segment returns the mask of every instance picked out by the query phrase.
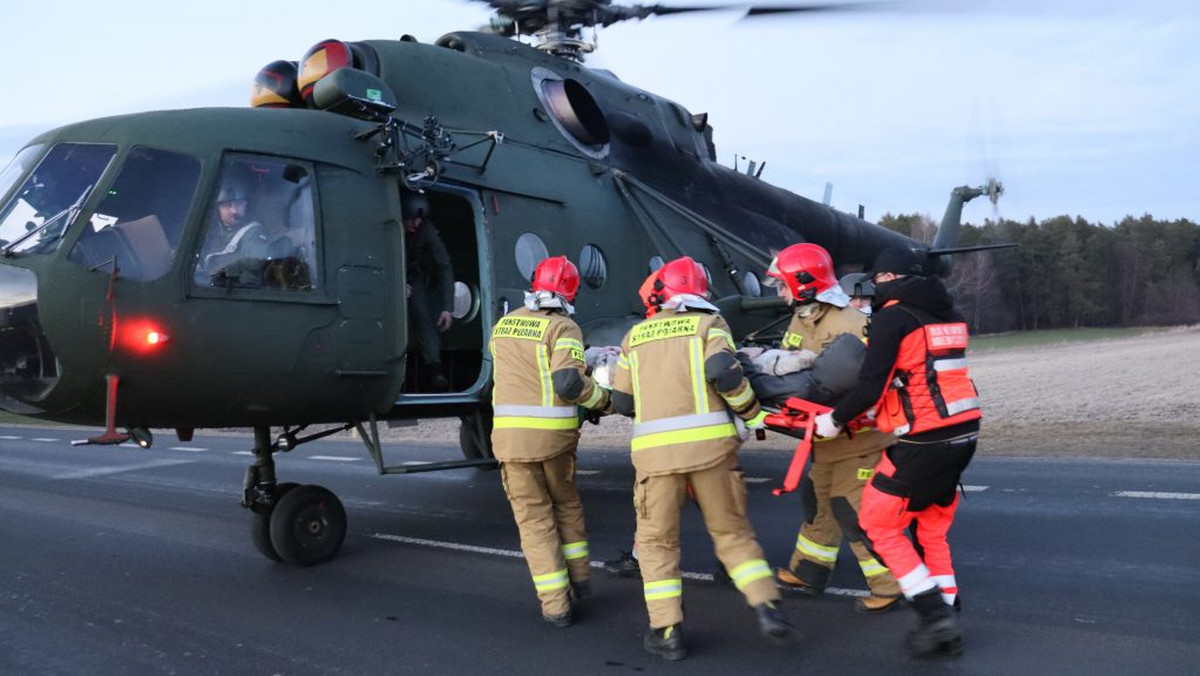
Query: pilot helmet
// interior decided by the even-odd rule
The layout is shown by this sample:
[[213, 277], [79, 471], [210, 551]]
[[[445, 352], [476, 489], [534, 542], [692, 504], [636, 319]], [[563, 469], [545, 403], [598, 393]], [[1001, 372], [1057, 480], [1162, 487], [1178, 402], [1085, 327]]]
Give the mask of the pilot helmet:
[[217, 199], [217, 204], [239, 200], [247, 200], [247, 192], [243, 187], [236, 185], [228, 185], [222, 187], [219, 192]]

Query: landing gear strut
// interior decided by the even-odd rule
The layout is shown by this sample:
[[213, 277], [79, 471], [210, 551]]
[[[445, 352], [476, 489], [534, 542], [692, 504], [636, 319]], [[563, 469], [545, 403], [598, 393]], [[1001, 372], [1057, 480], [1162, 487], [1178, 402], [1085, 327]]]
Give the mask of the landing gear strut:
[[251, 538], [257, 550], [268, 558], [299, 566], [309, 566], [329, 561], [338, 553], [346, 535], [347, 525], [345, 510], [339, 499], [329, 490], [320, 486], [291, 483], [276, 483], [274, 456], [275, 451], [287, 451], [302, 443], [340, 432], [352, 426], [348, 425], [304, 437], [297, 438], [298, 430], [286, 431], [273, 443], [269, 427], [255, 427], [254, 462], [247, 470], [242, 505], [252, 511]]

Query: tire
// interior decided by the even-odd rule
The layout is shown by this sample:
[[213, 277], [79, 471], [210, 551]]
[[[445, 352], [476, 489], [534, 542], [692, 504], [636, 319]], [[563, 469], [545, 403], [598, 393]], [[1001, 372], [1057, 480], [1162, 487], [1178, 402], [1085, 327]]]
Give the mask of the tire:
[[270, 517], [269, 531], [271, 544], [283, 562], [302, 567], [311, 566], [329, 561], [338, 553], [346, 535], [347, 523], [344, 507], [338, 498], [329, 490], [317, 485], [304, 485], [291, 490], [278, 501]]
[[[277, 562], [282, 561], [271, 542], [269, 532], [270, 520], [273, 509], [264, 512], [256, 511], [251, 512], [251, 538], [256, 549], [265, 557]], [[289, 492], [301, 484], [292, 482], [276, 484], [275, 495], [276, 502]]]
[[459, 432], [459, 438], [460, 448], [463, 455], [464, 459], [471, 460], [479, 459], [484, 457], [483, 452], [478, 443], [474, 431], [474, 424], [465, 421], [460, 423]]

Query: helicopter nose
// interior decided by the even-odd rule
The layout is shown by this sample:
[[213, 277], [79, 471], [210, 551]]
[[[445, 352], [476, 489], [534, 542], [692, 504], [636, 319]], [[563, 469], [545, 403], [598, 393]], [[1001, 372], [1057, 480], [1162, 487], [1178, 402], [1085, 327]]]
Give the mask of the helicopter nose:
[[44, 334], [38, 317], [37, 278], [32, 271], [0, 263], [0, 408], [19, 414], [35, 414], [42, 411], [36, 404], [46, 397], [58, 382], [60, 374], [59, 363]]

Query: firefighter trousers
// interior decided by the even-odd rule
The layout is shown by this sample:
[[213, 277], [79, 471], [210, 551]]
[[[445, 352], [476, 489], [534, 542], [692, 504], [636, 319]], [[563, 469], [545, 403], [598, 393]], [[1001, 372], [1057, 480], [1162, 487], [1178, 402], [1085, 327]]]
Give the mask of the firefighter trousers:
[[634, 487], [637, 524], [636, 542], [650, 624], [655, 630], [682, 622], [682, 582], [680, 568], [680, 511], [689, 494], [686, 487], [690, 484], [719, 559], [751, 607], [781, 598], [772, 574], [746, 514], [746, 491], [741, 471], [736, 467], [736, 459], [731, 455], [718, 466], [693, 472], [653, 476], [638, 474]]
[[[942, 504], [934, 503], [918, 511], [909, 511], [909, 497], [882, 491], [872, 483], [863, 490], [860, 522], [872, 543], [874, 550], [895, 575], [906, 598], [912, 600], [915, 595], [939, 588], [946, 603], [953, 605], [958, 590], [953, 568], [947, 534], [952, 524], [959, 499], [958, 493], [954, 493]], [[896, 468], [888, 457], [884, 455], [875, 471], [885, 477], [894, 477]], [[915, 522], [914, 535], [921, 549], [921, 554], [904, 532]]]
[[587, 581], [589, 573], [588, 544], [582, 505], [575, 483], [576, 456], [573, 450], [542, 462], [505, 462], [501, 465], [502, 479], [520, 534], [521, 545], [541, 604], [543, 615], [554, 616], [566, 613], [570, 608], [571, 584]]
[[806, 520], [802, 523], [788, 567], [804, 582], [817, 589], [824, 589], [827, 585], [836, 562], [843, 537], [848, 540], [872, 594], [884, 597], [894, 597], [900, 595], [900, 588], [894, 576], [870, 551], [870, 542], [859, 524], [859, 512], [863, 491], [882, 455], [882, 450], [864, 456], [845, 458], [829, 462], [813, 462], [800, 487]]

